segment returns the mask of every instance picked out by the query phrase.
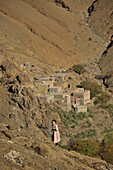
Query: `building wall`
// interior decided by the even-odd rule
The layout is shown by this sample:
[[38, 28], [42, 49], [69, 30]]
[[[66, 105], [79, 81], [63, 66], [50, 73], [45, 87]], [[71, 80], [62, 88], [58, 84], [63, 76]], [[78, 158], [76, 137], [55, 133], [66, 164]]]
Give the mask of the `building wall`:
[[87, 113], [87, 106], [85, 105], [73, 105], [73, 109], [77, 112], [80, 113], [78, 112], [83, 112]]
[[71, 105], [70, 96], [66, 94], [54, 94], [55, 101], [58, 101], [60, 105], [65, 109], [63, 110], [70, 111], [71, 109]]
[[57, 82], [55, 82], [52, 84], [56, 87], [60, 87], [59, 86], [63, 88], [61, 89], [64, 89], [68, 87], [68, 86], [67, 82], [61, 82], [63, 83], [59, 82], [61, 83]]
[[58, 93], [62, 91], [62, 88], [60, 87], [51, 87], [53, 88], [49, 88], [49, 92], [52, 93]]
[[54, 96], [52, 95], [53, 96], [48, 96], [47, 99], [48, 104], [49, 103], [53, 103], [54, 101]]
[[84, 103], [84, 94], [80, 92], [76, 93], [78, 92], [74, 93], [73, 92], [73, 96], [71, 96], [71, 100], [73, 100], [76, 105], [77, 100], [80, 100], [80, 104], [83, 105]]
[[37, 85], [37, 87], [36, 91], [37, 95], [43, 95], [48, 93], [48, 85]]
[[41, 101], [49, 103], [53, 103], [54, 101], [54, 96], [52, 95], [42, 95], [44, 96], [39, 96], [39, 98]]
[[[81, 89], [81, 93], [79, 90], [77, 93], [77, 91], [73, 93], [73, 96], [71, 96], [71, 99], [76, 101], [79, 97], [81, 100], [80, 104], [82, 105], [90, 103], [90, 90], [87, 90], [83, 91], [85, 90], [82, 91]], [[76, 103], [76, 102], [75, 101], [75, 103]]]
[[86, 90], [84, 93], [84, 104], [86, 104], [90, 103], [90, 90]]
[[53, 75], [55, 82], [63, 82], [67, 80], [68, 78], [67, 74], [65, 73], [55, 73], [57, 74], [53, 74]]
[[53, 81], [40, 81], [36, 83], [39, 85], [43, 85], [41, 86], [46, 85], [49, 87], [47, 88], [52, 88], [53, 86]]

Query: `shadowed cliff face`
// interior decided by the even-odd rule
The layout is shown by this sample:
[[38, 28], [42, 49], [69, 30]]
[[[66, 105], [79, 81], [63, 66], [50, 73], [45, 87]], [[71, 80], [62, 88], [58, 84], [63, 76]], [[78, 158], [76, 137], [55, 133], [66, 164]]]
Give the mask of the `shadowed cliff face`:
[[112, 81], [113, 79], [113, 45], [113, 1], [111, 0], [109, 1], [105, 0], [104, 2], [101, 0], [95, 0], [93, 4], [90, 6], [88, 10], [89, 14], [89, 19], [88, 21], [92, 28], [93, 32], [94, 32], [99, 36], [107, 41], [108, 41], [108, 45], [107, 45], [105, 50], [103, 52], [101, 58], [99, 62], [99, 65], [102, 71], [103, 76], [108, 77], [107, 83], [109, 87], [112, 87], [113, 85]]
[[85, 14], [87, 14], [87, 9], [91, 4], [90, 0], [85, 1], [83, 0], [78, 1], [72, 0], [73, 1], [66, 0], [62, 1], [60, 0], [54, 1], [56, 0], [34, 0], [36, 1], [30, 0], [10, 0], [6, 1], [2, 0], [0, 2], [0, 35], [1, 39], [0, 44], [2, 51], [10, 57], [13, 56], [17, 59], [18, 63], [21, 63], [28, 60], [35, 63], [43, 65], [47, 65], [51, 67], [55, 65], [56, 66], [70, 67], [74, 63], [82, 63], [86, 62], [90, 59], [94, 59], [98, 55], [102, 53], [105, 49], [105, 45], [102, 39], [95, 35], [87, 24], [85, 20]]

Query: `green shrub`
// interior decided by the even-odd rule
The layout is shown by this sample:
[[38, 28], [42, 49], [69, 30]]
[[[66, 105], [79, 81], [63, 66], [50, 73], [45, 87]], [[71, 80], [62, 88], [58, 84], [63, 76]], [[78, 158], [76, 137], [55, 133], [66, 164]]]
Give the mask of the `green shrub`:
[[111, 164], [113, 164], [113, 143], [109, 145], [107, 144], [106, 146], [105, 144], [101, 151], [100, 155], [102, 159]]
[[56, 112], [58, 111], [56, 107], [53, 107], [53, 111]]
[[92, 113], [92, 111], [90, 107], [87, 107], [87, 111], [88, 113]]
[[92, 125], [91, 121], [88, 119], [87, 118], [87, 123], [89, 127]]
[[101, 158], [108, 162], [108, 163], [113, 164], [113, 133], [110, 133], [106, 134], [106, 135], [104, 139], [101, 151], [100, 156], [101, 154]]
[[66, 145], [61, 145], [60, 147], [67, 150], [72, 150], [71, 147], [72, 146]]
[[108, 110], [109, 108], [109, 111], [113, 111], [113, 104], [109, 104], [107, 107]]
[[106, 109], [106, 103], [104, 103], [99, 105], [98, 104], [98, 108]]
[[72, 125], [71, 128], [75, 128], [75, 125]]
[[105, 119], [108, 119], [108, 116], [106, 114]]
[[94, 102], [95, 105], [100, 104], [100, 107], [105, 109], [106, 107], [106, 105], [110, 98], [110, 95], [105, 92], [102, 92], [101, 95], [96, 98]]
[[[107, 136], [104, 137], [104, 144], [113, 144], [113, 133], [109, 133], [105, 135]], [[110, 130], [113, 131], [113, 129]], [[109, 131], [109, 130], [108, 129], [108, 131]]]
[[[108, 129], [106, 130], [105, 130], [101, 133], [105, 134], [103, 133], [108, 133], [113, 131], [113, 129]], [[109, 136], [109, 135], [108, 134], [108, 136]], [[107, 136], [106, 135], [106, 137], [107, 137]]]
[[97, 97], [94, 102], [94, 105], [98, 105], [100, 102], [100, 101]]
[[101, 92], [103, 93], [99, 96], [98, 97], [99, 101], [100, 99], [100, 103], [103, 103], [101, 104], [106, 103], [109, 101], [110, 97], [110, 95], [105, 92]]
[[78, 140], [77, 143], [76, 141], [72, 147], [72, 149], [82, 154], [94, 157], [97, 156], [95, 157], [99, 157], [98, 154], [99, 156], [100, 144], [101, 143], [91, 141], [89, 140]]
[[58, 113], [62, 121], [65, 125], [68, 130], [72, 124], [74, 129], [75, 125], [79, 125], [79, 120], [83, 120], [86, 116], [86, 113], [82, 113], [81, 111], [78, 115], [76, 112], [72, 111], [68, 112], [64, 111], [60, 111], [56, 112]]
[[86, 113], [82, 112], [81, 112], [77, 114], [77, 118], [80, 120], [84, 120], [82, 119], [86, 118]]
[[80, 83], [80, 86], [87, 90], [90, 90], [91, 98], [95, 97], [102, 92], [102, 86], [100, 85], [96, 82], [86, 81], [84, 81]]
[[85, 71], [84, 66], [79, 64], [80, 65], [74, 65], [72, 69], [74, 69], [72, 70], [79, 74], [83, 74]]
[[110, 104], [106, 107], [109, 111], [110, 117], [113, 117], [113, 104]]
[[108, 113], [110, 114], [110, 117], [113, 117], [113, 112]]
[[75, 134], [75, 138], [79, 138], [80, 139], [92, 137], [97, 135], [97, 134], [96, 130], [90, 130], [92, 129], [88, 130], [87, 130], [83, 132], [79, 133], [78, 132], [76, 136]]
[[89, 117], [93, 118], [94, 117], [92, 113], [89, 113], [87, 117]]

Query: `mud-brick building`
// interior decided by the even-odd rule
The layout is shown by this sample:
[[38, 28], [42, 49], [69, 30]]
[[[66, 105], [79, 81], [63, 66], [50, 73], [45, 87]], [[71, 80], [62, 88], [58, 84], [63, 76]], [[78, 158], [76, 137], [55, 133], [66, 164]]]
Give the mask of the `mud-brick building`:
[[25, 62], [24, 64], [24, 68], [32, 69], [31, 68], [31, 64], [29, 62]]
[[79, 113], [82, 112], [88, 113], [87, 112], [87, 105], [79, 105], [73, 104], [75, 105], [72, 105], [73, 110]]
[[48, 103], [53, 103], [54, 101], [54, 95], [50, 94], [46, 95], [39, 95], [38, 97], [40, 101]]
[[90, 102], [90, 90], [85, 90], [84, 93], [84, 104], [89, 104]]
[[67, 73], [67, 70], [63, 68], [58, 69], [60, 70], [55, 71], [55, 73]]
[[48, 92], [53, 93], [60, 93], [62, 91], [62, 87], [58, 86], [60, 87], [52, 87], [48, 89]]
[[90, 90], [85, 90], [82, 88], [77, 88], [77, 90], [76, 88], [74, 92], [70, 94], [71, 98], [71, 103], [74, 104], [81, 105], [85, 105], [89, 103], [90, 103]]
[[55, 87], [61, 87], [62, 89], [62, 90], [67, 88], [68, 84], [67, 82], [54, 82], [53, 85]]
[[48, 93], [48, 84], [37, 84], [36, 88], [36, 92], [34, 92], [38, 95], [43, 95]]
[[39, 83], [41, 85], [47, 85], [49, 87], [47, 88], [52, 88], [53, 87], [54, 79], [50, 77], [46, 78], [45, 77], [43, 78], [38, 78], [40, 79], [36, 82]]
[[55, 93], [54, 96], [54, 100], [59, 103], [59, 105], [63, 107], [64, 110], [69, 111], [71, 110], [71, 104], [70, 99], [70, 95], [62, 93], [57, 93], [59, 94]]
[[67, 73], [56, 73], [51, 76], [54, 77], [54, 81], [57, 82], [61, 83], [59, 82], [65, 82], [68, 78], [68, 77]]

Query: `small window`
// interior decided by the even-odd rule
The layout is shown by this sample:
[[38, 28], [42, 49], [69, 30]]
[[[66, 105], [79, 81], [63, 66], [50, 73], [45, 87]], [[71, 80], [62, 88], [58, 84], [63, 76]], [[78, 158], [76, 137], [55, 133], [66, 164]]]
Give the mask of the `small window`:
[[70, 84], [68, 84], [68, 88], [70, 88]]

